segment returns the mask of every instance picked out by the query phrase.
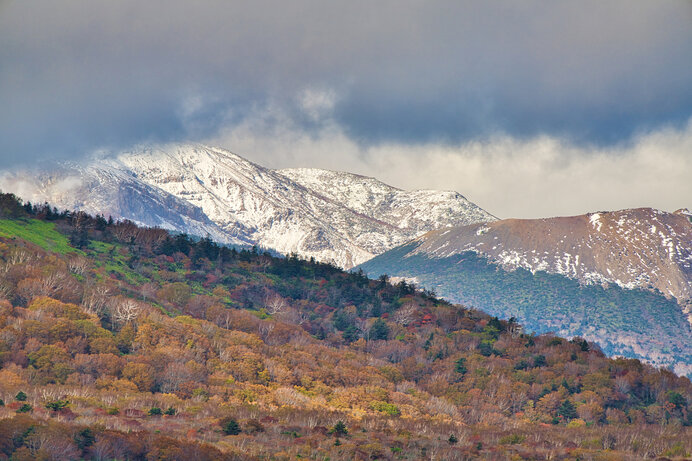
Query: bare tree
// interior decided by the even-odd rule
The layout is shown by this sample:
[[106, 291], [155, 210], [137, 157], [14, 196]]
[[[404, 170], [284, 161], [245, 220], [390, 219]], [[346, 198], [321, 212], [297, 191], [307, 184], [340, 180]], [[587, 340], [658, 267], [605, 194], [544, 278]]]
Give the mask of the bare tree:
[[100, 316], [104, 311], [110, 295], [111, 293], [110, 288], [105, 285], [97, 285], [90, 288], [83, 296], [82, 305], [88, 313]]
[[139, 287], [139, 291], [142, 295], [143, 301], [146, 302], [147, 298], [154, 298], [159, 287], [154, 283], [148, 282]]
[[117, 223], [113, 228], [113, 233], [118, 241], [125, 243], [130, 243], [136, 239], [139, 233], [139, 229], [132, 221], [124, 220]]
[[309, 318], [307, 314], [297, 309], [293, 308], [289, 306], [289, 307], [278, 314], [277, 319], [283, 322], [290, 323], [297, 325], [301, 325], [306, 322]]
[[68, 268], [70, 272], [78, 275], [84, 275], [89, 266], [89, 262], [87, 258], [80, 256], [76, 257], [69, 258], [68, 264]]
[[119, 323], [124, 324], [135, 321], [142, 311], [142, 305], [134, 299], [122, 297], [117, 297], [111, 304], [110, 309], [113, 320]]
[[512, 338], [516, 339], [517, 338], [523, 333], [523, 327], [515, 321], [513, 316], [509, 321], [508, 326], [508, 330]]
[[355, 323], [356, 327], [361, 333], [363, 338], [367, 341], [369, 340], [369, 336], [371, 328], [372, 325], [368, 323], [368, 319], [364, 319], [356, 318]]
[[288, 306], [286, 302], [282, 297], [275, 293], [265, 295], [264, 303], [268, 314], [273, 315], [283, 312]]
[[415, 318], [416, 307], [414, 303], [410, 302], [403, 306], [394, 314], [393, 319], [395, 322], [401, 325], [406, 326], [412, 322]]
[[0, 283], [0, 299], [3, 299], [10, 300], [13, 292], [13, 289], [11, 285], [4, 283]]
[[31, 261], [36, 259], [35, 255], [22, 248], [13, 248], [7, 258], [7, 264], [12, 265], [25, 264]]
[[259, 334], [262, 339], [262, 340], [266, 342], [270, 337], [276, 325], [272, 322], [265, 321], [260, 323], [258, 330]]

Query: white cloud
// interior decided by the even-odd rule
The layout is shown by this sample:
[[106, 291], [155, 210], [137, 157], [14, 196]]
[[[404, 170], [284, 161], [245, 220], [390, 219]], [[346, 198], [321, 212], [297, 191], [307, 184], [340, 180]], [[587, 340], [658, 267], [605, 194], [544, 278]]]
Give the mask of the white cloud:
[[299, 93], [298, 99], [299, 106], [312, 122], [318, 122], [332, 115], [337, 99], [335, 90], [308, 88]]
[[553, 137], [543, 136], [528, 140], [500, 137], [451, 146], [440, 144], [407, 145], [394, 143], [363, 147], [351, 139], [335, 124], [328, 124], [318, 133], [303, 131], [280, 111], [273, 110], [270, 117], [264, 112], [256, 113], [239, 126], [230, 129], [209, 142], [223, 146], [263, 165], [277, 168], [303, 166], [349, 171], [376, 177], [392, 185], [406, 189], [424, 188], [456, 190], [498, 217], [520, 217], [525, 218], [581, 214], [589, 211], [608, 210], [648, 206], [670, 211], [692, 205], [692, 121], [680, 130], [669, 128], [639, 135], [626, 145], [604, 148], [577, 147]]

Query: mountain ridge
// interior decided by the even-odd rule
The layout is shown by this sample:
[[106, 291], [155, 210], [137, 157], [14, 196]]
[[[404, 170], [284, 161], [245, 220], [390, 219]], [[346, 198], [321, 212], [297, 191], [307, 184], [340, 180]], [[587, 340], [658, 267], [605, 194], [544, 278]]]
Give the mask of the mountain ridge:
[[511, 219], [433, 231], [382, 254], [358, 266], [371, 276], [383, 274], [407, 278], [453, 302], [466, 304], [505, 318], [514, 317], [537, 332], [553, 331], [564, 336], [581, 336], [597, 342], [610, 354], [641, 358], [660, 365], [673, 366], [682, 374], [692, 374], [692, 349], [689, 342], [692, 323], [690, 294], [692, 289], [692, 224], [685, 213], [668, 213], [647, 208], [639, 208], [566, 217], [528, 220]]
[[[531, 219], [505, 219], [491, 223], [436, 230], [414, 239], [422, 244], [414, 251], [436, 257], [449, 256], [465, 251], [472, 251], [489, 256], [492, 260], [511, 270], [520, 267], [533, 272], [539, 270], [566, 275], [586, 283], [614, 283], [624, 288], [657, 289], [665, 295], [675, 297], [683, 304], [692, 297], [692, 222], [682, 213], [670, 213], [650, 208], [636, 208], [607, 212], [598, 212], [566, 217]], [[659, 268], [666, 269], [665, 273], [658, 273]]]
[[[107, 157], [93, 158], [84, 166], [62, 164], [64, 179], [71, 179], [69, 198], [59, 186], [51, 188], [40, 181], [52, 172], [42, 172], [35, 180], [30, 173], [10, 172], [2, 176], [3, 188], [36, 202], [47, 201], [67, 209], [86, 209], [93, 213], [102, 213], [107, 204], [117, 202], [123, 204], [112, 214], [117, 218], [131, 219], [146, 225], [163, 225], [170, 230], [185, 231], [185, 226], [159, 210], [150, 209], [150, 213], [159, 219], [149, 219], [128, 209], [125, 200], [114, 200], [124, 195], [121, 188], [114, 186], [99, 198], [100, 188], [87, 189], [83, 183], [98, 183], [100, 178], [118, 175], [150, 203], [163, 202], [186, 203], [187, 207], [178, 206], [193, 228], [224, 243], [239, 244], [256, 244], [287, 254], [294, 252], [349, 268], [436, 227], [497, 219], [455, 192], [417, 191], [407, 192], [387, 185], [376, 179], [348, 173], [314, 169], [295, 169], [275, 170], [258, 165], [224, 149], [200, 145], [175, 145], [143, 146]], [[335, 181], [341, 185], [338, 194], [331, 190]], [[416, 218], [423, 211], [427, 212], [425, 218]], [[20, 192], [31, 189], [30, 194]]]

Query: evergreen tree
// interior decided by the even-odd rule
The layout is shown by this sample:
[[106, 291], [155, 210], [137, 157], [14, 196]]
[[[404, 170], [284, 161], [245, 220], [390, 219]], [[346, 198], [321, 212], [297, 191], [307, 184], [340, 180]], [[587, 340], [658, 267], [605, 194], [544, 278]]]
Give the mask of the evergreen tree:
[[578, 417], [576, 409], [572, 403], [567, 399], [563, 401], [563, 402], [558, 409], [557, 414], [565, 419], [565, 421], [569, 421]]
[[357, 340], [359, 335], [358, 329], [353, 325], [349, 325], [343, 332], [343, 339], [347, 342], [349, 343]]
[[90, 428], [85, 428], [77, 433], [74, 438], [75, 442], [80, 449], [86, 448], [92, 445], [96, 440], [95, 436]]
[[466, 359], [462, 357], [455, 362], [455, 371], [460, 374], [464, 375], [467, 371], [466, 363]]
[[337, 435], [338, 436], [344, 436], [348, 434], [348, 430], [344, 422], [340, 420], [335, 424], [335, 425], [330, 432]]
[[223, 421], [221, 426], [223, 432], [227, 435], [238, 435], [241, 431], [240, 427], [238, 423], [234, 418], [228, 418]]
[[388, 339], [389, 333], [390, 331], [388, 326], [384, 320], [379, 319], [374, 322], [370, 331], [370, 338], [374, 340], [384, 340]]

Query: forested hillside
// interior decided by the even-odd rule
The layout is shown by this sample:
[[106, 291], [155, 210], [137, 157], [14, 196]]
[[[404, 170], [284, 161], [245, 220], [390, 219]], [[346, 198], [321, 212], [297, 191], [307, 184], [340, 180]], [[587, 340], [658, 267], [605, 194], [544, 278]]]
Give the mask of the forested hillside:
[[0, 458], [25, 459], [449, 459], [628, 459], [661, 456], [678, 459], [692, 454], [692, 385], [687, 378], [628, 359], [610, 360], [593, 344], [578, 338], [568, 341], [555, 336], [526, 334], [515, 320], [503, 321], [478, 311], [448, 303], [405, 282], [391, 284], [385, 275], [376, 280], [294, 256], [279, 258], [253, 250], [239, 251], [201, 240], [88, 215], [23, 204], [11, 194], [3, 194], [0, 203]]
[[370, 277], [385, 273], [414, 280], [448, 300], [475, 306], [501, 318], [514, 317], [531, 331], [541, 333], [552, 332], [566, 337], [579, 336], [597, 343], [606, 354], [642, 359], [654, 365], [673, 368], [678, 374], [692, 376], [692, 330], [686, 317], [675, 299], [668, 299], [660, 293], [638, 289], [625, 289], [616, 285], [584, 284], [560, 274], [554, 274], [543, 271], [533, 272], [520, 268], [510, 271], [472, 250], [444, 258], [432, 258], [415, 252], [417, 241], [397, 248], [376, 257], [360, 266]]

